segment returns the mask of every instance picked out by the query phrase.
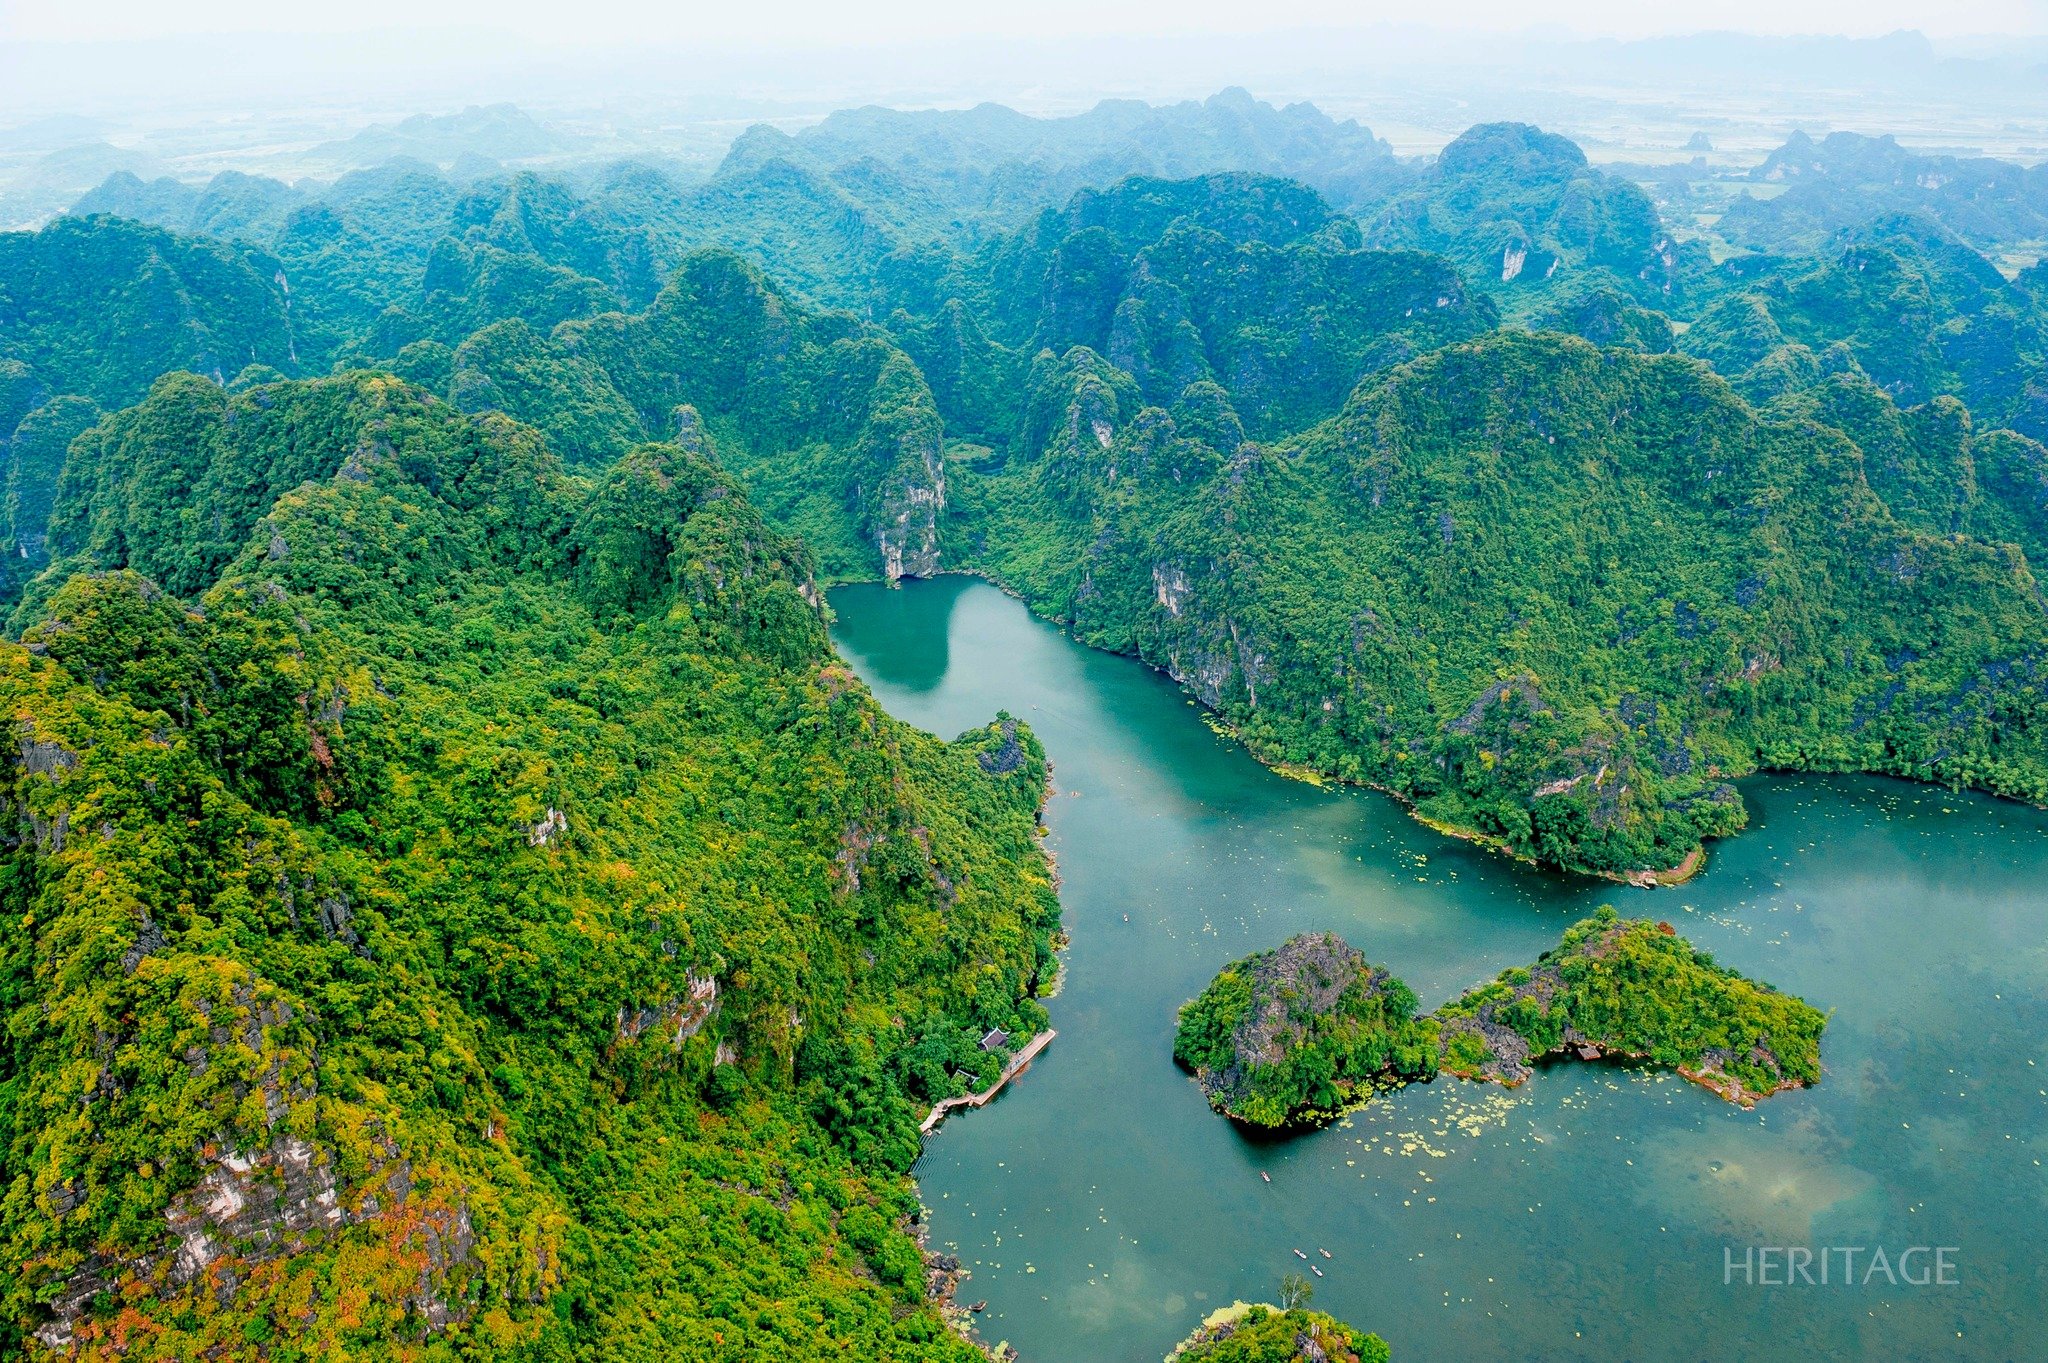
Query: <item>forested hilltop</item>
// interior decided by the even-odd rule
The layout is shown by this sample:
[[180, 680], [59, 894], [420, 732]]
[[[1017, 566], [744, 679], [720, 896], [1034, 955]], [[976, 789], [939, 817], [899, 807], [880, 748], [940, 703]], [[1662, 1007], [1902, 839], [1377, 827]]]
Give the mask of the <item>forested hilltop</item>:
[[[1298, 181], [1246, 172], [1122, 180], [1043, 207], [1014, 229], [941, 224], [956, 180], [880, 177], [890, 157], [987, 168], [1054, 133], [984, 110], [943, 118], [860, 111], [794, 139], [891, 201], [922, 242], [887, 233], [830, 289], [851, 311], [821, 309], [812, 267], [733, 228], [741, 252], [676, 249], [668, 198], [627, 167], [580, 187], [527, 174], [457, 188], [405, 162], [357, 174], [284, 217], [269, 248], [155, 233], [152, 258], [209, 262], [178, 343], [133, 344], [91, 375], [64, 366], [91, 317], [72, 318], [70, 278], [141, 269], [97, 242], [147, 231], [104, 217], [47, 229], [22, 249], [56, 285], [43, 304], [0, 317], [24, 412], [56, 391], [115, 405], [216, 329], [204, 318], [256, 309], [270, 328], [232, 336], [247, 384], [340, 361], [384, 366], [468, 412], [499, 410], [536, 426], [572, 465], [598, 471], [643, 440], [712, 441], [771, 521], [807, 542], [827, 580], [968, 570], [989, 574], [1088, 640], [1165, 666], [1268, 757], [1388, 788], [1435, 822], [1548, 863], [1623, 876], [1679, 871], [1746, 816], [1728, 779], [1765, 766], [1888, 771], [2042, 798], [2040, 558], [2048, 539], [2048, 290], [2039, 267], [2010, 280], [1931, 218], [1880, 216], [1813, 257], [1740, 256], [1717, 263], [1669, 229], [1641, 189], [1596, 170], [1570, 141], [1518, 123], [1475, 127], [1432, 164], [1363, 190], [1355, 215]], [[52, 449], [95, 415], [75, 401], [15, 440], [17, 588], [41, 565]], [[1295, 156], [1380, 157], [1374, 145], [1293, 111]], [[1228, 96], [1200, 107], [1209, 127], [1269, 128], [1273, 112]], [[782, 240], [838, 211], [783, 203]], [[730, 160], [769, 173], [753, 133]]]
[[1006, 719], [946, 745], [888, 719], [830, 653], [803, 549], [766, 528], [708, 449], [642, 443], [591, 477], [568, 473], [537, 432], [497, 416], [470, 418], [392, 377], [353, 374], [226, 393], [208, 378], [174, 374], [77, 445], [51, 527], [54, 559], [0, 664], [20, 740], [10, 783], [3, 987], [9, 1015], [0, 1106], [8, 1343], [83, 1357], [500, 1356], [555, 1358], [965, 1357], [972, 1353], [932, 1310], [911, 1228], [917, 1107], [989, 1079], [1004, 1057], [976, 1048], [985, 1030], [1037, 1031], [1059, 910], [1033, 833], [1046, 765], [1029, 731]]
[[1266, 760], [1390, 790], [1435, 824], [1541, 863], [1645, 881], [1682, 873], [1747, 818], [1732, 779], [1762, 768], [1883, 771], [2048, 801], [2048, 273], [2004, 274], [1939, 219], [1885, 209], [1792, 254], [1714, 258], [1566, 140], [1522, 124], [1481, 125], [1427, 166], [1398, 162], [1364, 128], [1228, 96], [1163, 112], [1113, 106], [1072, 122], [857, 111], [793, 138], [750, 133], [705, 185], [627, 164], [562, 177], [389, 160], [322, 184], [109, 182], [81, 215], [0, 239], [0, 398], [9, 629], [0, 660], [18, 723], [0, 970], [11, 1025], [0, 1048], [0, 1229], [11, 1265], [3, 1350], [208, 1357], [967, 1358], [934, 1306], [912, 1234], [917, 1111], [984, 1085], [1042, 1018], [1059, 910], [1034, 836], [1047, 759], [1010, 718], [946, 744], [888, 720], [829, 650], [819, 584], [969, 570], [996, 580], [1086, 641], [1166, 668]]
[[1503, 331], [1368, 378], [1337, 419], [1274, 446], [1241, 441], [1220, 397], [1168, 411], [1123, 402], [1089, 365], [1072, 360], [1046, 381], [1052, 439], [1033, 457], [955, 476], [951, 516], [964, 556], [1093, 644], [1137, 653], [1172, 672], [1265, 756], [1394, 790], [1432, 821], [1552, 864], [1617, 874], [1684, 867], [1705, 839], [1743, 826], [1743, 804], [1727, 779], [1762, 766], [1883, 771], [1976, 785], [2037, 802], [2047, 797], [2048, 617], [2025, 546], [2043, 544], [2042, 449], [2009, 432], [1979, 437], [1933, 413], [1895, 414], [1880, 392], [1845, 391], [1963, 486], [1941, 531], [1920, 528], [1873, 490], [1864, 452], [1809, 404], [1760, 414], [1704, 367], [1677, 357], [1598, 349], [1577, 338]]

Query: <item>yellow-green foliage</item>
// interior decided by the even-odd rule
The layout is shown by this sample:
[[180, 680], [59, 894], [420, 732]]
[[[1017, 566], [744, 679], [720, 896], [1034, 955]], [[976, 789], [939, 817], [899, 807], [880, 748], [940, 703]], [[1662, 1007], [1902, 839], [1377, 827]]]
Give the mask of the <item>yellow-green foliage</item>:
[[1375, 1334], [1360, 1332], [1326, 1314], [1304, 1308], [1285, 1310], [1261, 1304], [1217, 1314], [1171, 1354], [1167, 1363], [1388, 1363], [1391, 1354], [1385, 1342]]
[[[351, 375], [225, 395], [179, 377], [90, 436], [59, 497], [60, 560], [33, 595], [24, 643], [0, 645], [0, 683], [19, 747], [7, 799], [0, 984], [9, 1023], [0, 1057], [0, 1238], [9, 1338], [66, 1319], [84, 1356], [469, 1357], [517, 1348], [544, 1359], [952, 1358], [968, 1352], [927, 1307], [907, 1225], [916, 1104], [978, 1081], [980, 1030], [1036, 1031], [1058, 908], [1033, 832], [1046, 766], [1029, 730], [1006, 722], [946, 745], [888, 719], [830, 654], [802, 551], [769, 530], [715, 465], [674, 446], [640, 446], [595, 482], [569, 475], [533, 432], [500, 417], [468, 418], [390, 378]], [[245, 1158], [270, 1178], [287, 1139], [308, 1145], [351, 1224], [240, 1241], [215, 1229], [212, 1266], [186, 1282], [173, 1263], [195, 1182]]]
[[1469, 1075], [1478, 1075], [1492, 1056], [1472, 1048], [1473, 1033], [1449, 1025], [1482, 1015], [1523, 1037], [1533, 1056], [1581, 1043], [1705, 1076], [1727, 1076], [1739, 1082], [1744, 1097], [1817, 1082], [1821, 1074], [1819, 1043], [1828, 1017], [1807, 1003], [1723, 967], [1661, 923], [1622, 919], [1607, 906], [1575, 926], [1532, 967], [1511, 970], [1435, 1013], [1453, 1041], [1444, 1068]]

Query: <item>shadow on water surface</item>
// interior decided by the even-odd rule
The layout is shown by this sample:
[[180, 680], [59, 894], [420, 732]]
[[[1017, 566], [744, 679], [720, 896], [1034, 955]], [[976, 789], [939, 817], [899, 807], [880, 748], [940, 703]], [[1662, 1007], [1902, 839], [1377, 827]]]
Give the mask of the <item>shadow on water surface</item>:
[[907, 588], [887, 588], [875, 583], [833, 589], [834, 603], [858, 602], [859, 609], [846, 612], [835, 622], [833, 633], [845, 651], [859, 655], [862, 673], [869, 684], [895, 687], [914, 694], [935, 691], [948, 672], [950, 656], [950, 619], [962, 594], [977, 584], [974, 579], [951, 574]]

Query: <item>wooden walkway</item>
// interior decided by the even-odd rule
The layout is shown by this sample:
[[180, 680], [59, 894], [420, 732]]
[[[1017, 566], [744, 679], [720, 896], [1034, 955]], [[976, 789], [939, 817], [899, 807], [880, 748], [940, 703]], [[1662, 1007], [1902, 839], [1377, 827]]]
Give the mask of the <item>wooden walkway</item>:
[[1026, 1068], [1029, 1064], [1057, 1035], [1056, 1031], [1049, 1029], [1036, 1036], [1014, 1055], [997, 1080], [986, 1090], [980, 1093], [945, 1099], [935, 1105], [920, 1127], [921, 1133], [928, 1134], [952, 1111], [959, 1108], [977, 1108], [991, 1101], [1007, 1083]]

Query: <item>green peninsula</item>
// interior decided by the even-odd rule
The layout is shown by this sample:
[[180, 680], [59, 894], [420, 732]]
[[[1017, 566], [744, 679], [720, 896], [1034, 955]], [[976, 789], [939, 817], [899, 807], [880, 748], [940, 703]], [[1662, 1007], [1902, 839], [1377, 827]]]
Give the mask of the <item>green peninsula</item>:
[[1667, 1067], [1745, 1107], [1775, 1092], [1818, 1082], [1819, 1041], [1827, 1016], [1803, 1001], [1747, 979], [1689, 945], [1668, 924], [1626, 919], [1604, 905], [1529, 968], [1514, 968], [1429, 1015], [1416, 1016], [1414, 993], [1332, 933], [1305, 934], [1225, 967], [1198, 998], [1181, 1007], [1174, 1058], [1193, 1073], [1213, 1108], [1253, 1127], [1272, 1128], [1318, 1125], [1382, 1092], [1441, 1073], [1515, 1086], [1530, 1076], [1534, 1062], [1548, 1057], [1632, 1059]]

